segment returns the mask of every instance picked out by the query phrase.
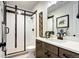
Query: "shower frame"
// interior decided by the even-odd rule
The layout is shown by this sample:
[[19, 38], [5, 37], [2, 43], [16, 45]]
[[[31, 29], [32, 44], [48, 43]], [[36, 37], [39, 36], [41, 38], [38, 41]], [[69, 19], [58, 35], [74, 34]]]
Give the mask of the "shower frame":
[[[14, 13], [15, 13], [15, 48], [17, 48], [17, 13], [18, 15], [17, 10], [20, 10], [24, 12], [25, 13], [21, 13], [21, 15], [24, 15], [24, 50], [22, 51], [15, 52], [8, 54], [7, 53], [6, 54], [7, 50], [4, 51], [5, 53], [5, 56], [17, 53], [26, 51], [26, 16], [30, 16], [30, 17], [34, 15], [35, 13], [36, 15], [36, 19], [37, 21], [37, 16], [36, 12], [37, 14], [37, 10], [34, 12], [28, 11], [23, 9], [17, 8], [17, 5], [15, 5], [15, 7], [10, 6], [5, 3], [7, 2], [3, 2], [4, 6], [4, 18], [3, 22], [5, 25], [6, 28], [7, 21], [6, 23], [7, 18], [6, 20], [7, 16], [6, 18], [7, 14], [6, 15], [7, 12]], [[15, 11], [9, 10], [8, 11], [7, 7], [10, 8], [15, 9]], [[36, 29], [36, 35], [37, 33], [37, 28]], [[36, 21], [36, 26], [37, 26], [37, 22]], [[31, 14], [26, 14], [28, 13], [30, 13]], [[6, 29], [5, 28], [5, 30], [6, 30]], [[5, 39], [5, 41], [6, 41], [6, 40]], [[27, 13], [26, 13], [26, 12], [27, 12]]]

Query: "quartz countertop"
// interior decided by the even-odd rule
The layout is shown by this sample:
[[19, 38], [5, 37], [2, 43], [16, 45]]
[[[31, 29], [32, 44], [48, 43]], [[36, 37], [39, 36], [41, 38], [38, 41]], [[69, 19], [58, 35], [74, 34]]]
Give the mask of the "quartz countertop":
[[65, 40], [67, 39], [60, 40], [56, 38], [43, 38], [37, 37], [36, 39], [47, 43], [53, 45], [54, 45], [61, 48], [74, 52], [79, 54], [79, 41], [71, 40], [67, 40], [69, 39]]

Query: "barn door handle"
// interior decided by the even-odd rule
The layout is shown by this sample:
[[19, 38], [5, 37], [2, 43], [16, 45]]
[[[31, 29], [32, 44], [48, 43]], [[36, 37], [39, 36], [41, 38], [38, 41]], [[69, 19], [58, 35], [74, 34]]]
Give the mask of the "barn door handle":
[[6, 27], [6, 34], [9, 34], [9, 29], [10, 28]]
[[0, 46], [1, 47], [5, 47], [6, 46], [6, 42], [4, 42], [2, 43], [1, 41]]

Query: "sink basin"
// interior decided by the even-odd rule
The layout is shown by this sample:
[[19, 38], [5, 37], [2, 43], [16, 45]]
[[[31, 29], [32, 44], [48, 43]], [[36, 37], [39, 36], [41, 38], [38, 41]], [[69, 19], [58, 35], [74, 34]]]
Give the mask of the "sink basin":
[[67, 40], [65, 40], [55, 39], [51, 38], [53, 39], [49, 38], [45, 40], [48, 40], [52, 42], [63, 43], [67, 42]]
[[[72, 48], [74, 47], [78, 48], [79, 48], [79, 46], [76, 45], [79, 45], [79, 42], [78, 44], [79, 41], [76, 41], [74, 40], [76, 39], [72, 40], [65, 39], [61, 40], [54, 38], [56, 39], [52, 38], [47, 38], [49, 39], [45, 39], [51, 43], [55, 43], [57, 45], [62, 45], [63, 47], [63, 44], [66, 48], [68, 46]], [[74, 49], [75, 49], [76, 48], [74, 48]]]

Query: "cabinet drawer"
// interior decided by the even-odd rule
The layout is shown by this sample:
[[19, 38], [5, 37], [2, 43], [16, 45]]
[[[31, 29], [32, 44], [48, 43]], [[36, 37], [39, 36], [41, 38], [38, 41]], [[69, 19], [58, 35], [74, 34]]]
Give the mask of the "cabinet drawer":
[[49, 58], [57, 58], [59, 57], [55, 54], [54, 54], [48, 50], [45, 52], [45, 55]]
[[48, 58], [58, 58], [58, 56], [50, 52], [48, 54]]
[[38, 50], [40, 51], [36, 51], [36, 58], [45, 58], [47, 56], [43, 54], [45, 53], [41, 50], [42, 51]]
[[59, 56], [65, 58], [79, 58], [79, 54], [77, 54], [67, 50], [59, 48]]
[[45, 45], [46, 49], [47, 49], [51, 52], [57, 55], [58, 55], [58, 47], [51, 45], [46, 43]]

